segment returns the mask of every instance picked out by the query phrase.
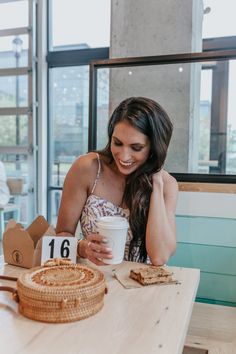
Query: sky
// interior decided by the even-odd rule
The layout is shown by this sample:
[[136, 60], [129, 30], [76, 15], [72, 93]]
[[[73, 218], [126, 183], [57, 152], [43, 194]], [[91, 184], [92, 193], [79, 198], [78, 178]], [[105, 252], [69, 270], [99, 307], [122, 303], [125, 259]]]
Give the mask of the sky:
[[236, 26], [235, 22], [236, 6], [236, 0], [203, 0], [204, 8], [210, 7], [211, 8], [210, 12], [204, 15], [203, 26], [203, 38], [219, 37], [226, 36], [231, 36], [236, 35]]
[[52, 0], [53, 26], [52, 24], [53, 40], [53, 45], [86, 43], [93, 47], [108, 47], [110, 39], [110, 0]]

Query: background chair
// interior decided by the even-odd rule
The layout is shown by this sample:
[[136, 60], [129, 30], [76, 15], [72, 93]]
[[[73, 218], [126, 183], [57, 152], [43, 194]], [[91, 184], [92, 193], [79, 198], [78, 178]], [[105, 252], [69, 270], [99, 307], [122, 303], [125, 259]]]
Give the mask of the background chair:
[[9, 203], [4, 206], [0, 206], [0, 241], [2, 238], [2, 236], [5, 229], [5, 226], [9, 218], [13, 218], [16, 222], [20, 222], [20, 196], [23, 195], [23, 188], [24, 182], [23, 178], [19, 178], [9, 177], [7, 180], [7, 184], [9, 188], [11, 197]]

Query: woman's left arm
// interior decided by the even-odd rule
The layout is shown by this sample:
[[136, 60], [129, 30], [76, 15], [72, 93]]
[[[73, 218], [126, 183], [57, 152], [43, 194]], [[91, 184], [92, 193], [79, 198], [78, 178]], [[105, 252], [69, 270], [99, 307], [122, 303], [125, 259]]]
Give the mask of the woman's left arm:
[[146, 232], [146, 245], [147, 253], [153, 265], [162, 265], [166, 263], [171, 255], [173, 254], [176, 248], [176, 238], [175, 215], [178, 191], [178, 185], [176, 180], [164, 170], [163, 170], [153, 175], [153, 189], [151, 194], [149, 211]]

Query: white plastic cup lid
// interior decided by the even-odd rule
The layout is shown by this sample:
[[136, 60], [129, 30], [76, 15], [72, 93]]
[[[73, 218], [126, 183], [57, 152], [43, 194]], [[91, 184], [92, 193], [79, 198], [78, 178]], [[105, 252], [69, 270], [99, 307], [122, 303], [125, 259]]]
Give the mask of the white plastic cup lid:
[[129, 226], [127, 219], [125, 217], [117, 216], [106, 216], [98, 219], [97, 225], [105, 229], [119, 229], [128, 228]]

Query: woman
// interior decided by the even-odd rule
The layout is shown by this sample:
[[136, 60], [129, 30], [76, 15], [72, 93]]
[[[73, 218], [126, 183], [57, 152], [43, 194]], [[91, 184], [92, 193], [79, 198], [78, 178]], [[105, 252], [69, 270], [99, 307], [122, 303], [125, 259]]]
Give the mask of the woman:
[[114, 110], [108, 125], [108, 144], [102, 151], [89, 153], [78, 158], [71, 167], [65, 179], [57, 226], [57, 234], [68, 235], [74, 235], [79, 219], [84, 239], [78, 243], [78, 255], [91, 261], [98, 265], [104, 265], [102, 259], [112, 258], [111, 249], [107, 248], [101, 235], [97, 234], [96, 222], [99, 217], [109, 215], [118, 215], [126, 217], [129, 221], [130, 227], [128, 233], [124, 259], [134, 261], [151, 263], [155, 265], [162, 265], [167, 261], [176, 248], [175, 225], [175, 213], [178, 189], [176, 180], [162, 169], [172, 133], [172, 124], [168, 116], [161, 106], [151, 99], [140, 97], [132, 97], [125, 100]]

